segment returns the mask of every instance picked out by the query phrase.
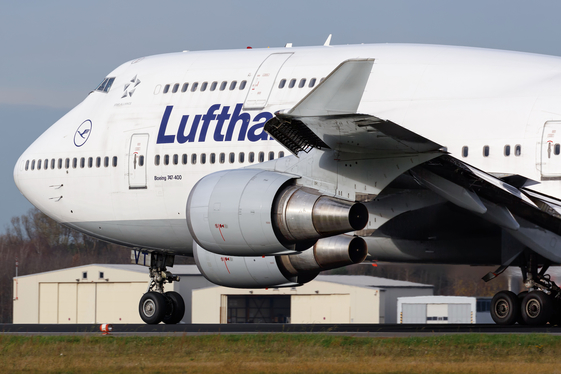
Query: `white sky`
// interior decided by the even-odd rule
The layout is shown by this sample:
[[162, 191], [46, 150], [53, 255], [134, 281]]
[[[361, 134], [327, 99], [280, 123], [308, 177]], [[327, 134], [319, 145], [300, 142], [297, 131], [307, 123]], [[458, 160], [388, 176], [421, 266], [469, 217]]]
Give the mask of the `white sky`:
[[126, 61], [141, 56], [185, 50], [218, 49], [235, 49], [247, 47], [278, 47], [290, 42], [295, 46], [322, 45], [329, 34], [333, 34], [332, 44], [384, 43], [390, 42], [462, 45], [533, 52], [561, 56], [561, 1], [434, 1], [430, 0], [352, 1], [259, 0], [151, 1], [53, 1], [3, 1], [0, 14], [0, 171], [4, 175], [0, 180], [0, 234], [9, 223], [11, 217], [24, 214], [31, 206], [19, 193], [13, 182], [12, 168], [19, 155], [43, 131], [67, 111], [77, 104], [114, 68]]

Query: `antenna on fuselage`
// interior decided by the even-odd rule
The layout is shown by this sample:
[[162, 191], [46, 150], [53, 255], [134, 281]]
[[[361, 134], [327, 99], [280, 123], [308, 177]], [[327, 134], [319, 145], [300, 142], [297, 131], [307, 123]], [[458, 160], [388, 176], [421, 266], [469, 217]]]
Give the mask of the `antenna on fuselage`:
[[328, 36], [326, 42], [325, 40], [324, 46], [330, 46], [331, 38], [332, 38], [332, 34], [328, 34], [330, 35]]

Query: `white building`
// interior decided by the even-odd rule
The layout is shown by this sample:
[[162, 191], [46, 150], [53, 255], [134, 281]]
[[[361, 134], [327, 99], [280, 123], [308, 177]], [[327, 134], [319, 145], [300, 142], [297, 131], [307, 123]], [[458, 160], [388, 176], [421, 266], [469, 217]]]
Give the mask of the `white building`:
[[411, 323], [419, 324], [426, 323], [430, 324], [439, 323], [449, 324], [460, 323], [476, 323], [476, 297], [444, 296], [418, 296], [416, 297], [399, 297], [397, 305], [397, 317], [399, 322], [404, 324]]
[[[169, 270], [181, 277], [181, 282], [166, 285], [166, 291], [178, 291], [185, 299], [186, 311], [182, 323], [249, 323], [272, 322], [309, 323], [396, 323], [397, 297], [404, 296], [433, 295], [433, 286], [366, 276], [321, 275], [302, 287], [258, 289], [239, 289], [216, 286], [205, 279], [194, 265], [177, 265]], [[13, 323], [143, 323], [138, 314], [138, 302], [148, 286], [148, 268], [136, 265], [116, 265], [94, 264], [14, 278], [14, 290]]]

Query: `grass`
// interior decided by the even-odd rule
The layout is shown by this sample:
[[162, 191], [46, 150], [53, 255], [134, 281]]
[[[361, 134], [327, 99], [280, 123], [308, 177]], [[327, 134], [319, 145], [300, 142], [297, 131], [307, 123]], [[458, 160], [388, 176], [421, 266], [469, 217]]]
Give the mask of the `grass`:
[[163, 337], [71, 336], [24, 336], [0, 335], [0, 372], [95, 373], [113, 372], [136, 373], [353, 373], [561, 373], [561, 337], [549, 335], [497, 335], [479, 334], [400, 338], [362, 338], [317, 334], [260, 334], [256, 335], [218, 335]]

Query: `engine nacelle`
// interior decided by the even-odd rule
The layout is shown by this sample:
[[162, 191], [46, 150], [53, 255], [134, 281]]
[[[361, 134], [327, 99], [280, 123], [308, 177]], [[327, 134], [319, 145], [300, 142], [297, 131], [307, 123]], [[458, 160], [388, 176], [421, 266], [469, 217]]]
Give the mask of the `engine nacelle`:
[[365, 260], [368, 254], [367, 244], [363, 238], [346, 235], [339, 235], [337, 236], [320, 239], [313, 247], [298, 254], [278, 256], [282, 265], [281, 270], [288, 272], [287, 276], [294, 276], [305, 273], [323, 271], [337, 268], [348, 265], [359, 263]]
[[306, 272], [299, 275], [292, 275], [286, 270], [280, 268], [279, 263], [278, 256], [269, 256], [249, 257], [225, 255], [216, 254], [208, 251], [194, 243], [193, 252], [196, 263], [203, 276], [211, 282], [215, 284], [227, 287], [244, 288], [258, 288], [299, 286], [310, 281], [316, 277], [319, 272]]
[[189, 196], [186, 212], [188, 226], [192, 236], [199, 245], [209, 251], [219, 254], [241, 256], [252, 256], [293, 253], [299, 250], [311, 247], [319, 238], [331, 236], [362, 229], [368, 221], [368, 211], [363, 204], [323, 195], [314, 190], [293, 185], [297, 176], [258, 169], [237, 169], [214, 173], [202, 178], [193, 188]]
[[314, 279], [320, 271], [332, 269], [351, 264], [362, 262], [367, 257], [367, 249], [365, 241], [361, 238], [343, 235], [330, 238], [320, 239], [313, 247], [300, 253], [291, 255], [250, 257], [236, 256], [228, 256], [212, 253], [194, 243], [194, 256], [197, 266], [205, 278], [216, 284], [228, 287], [247, 288], [283, 287], [302, 285]]

